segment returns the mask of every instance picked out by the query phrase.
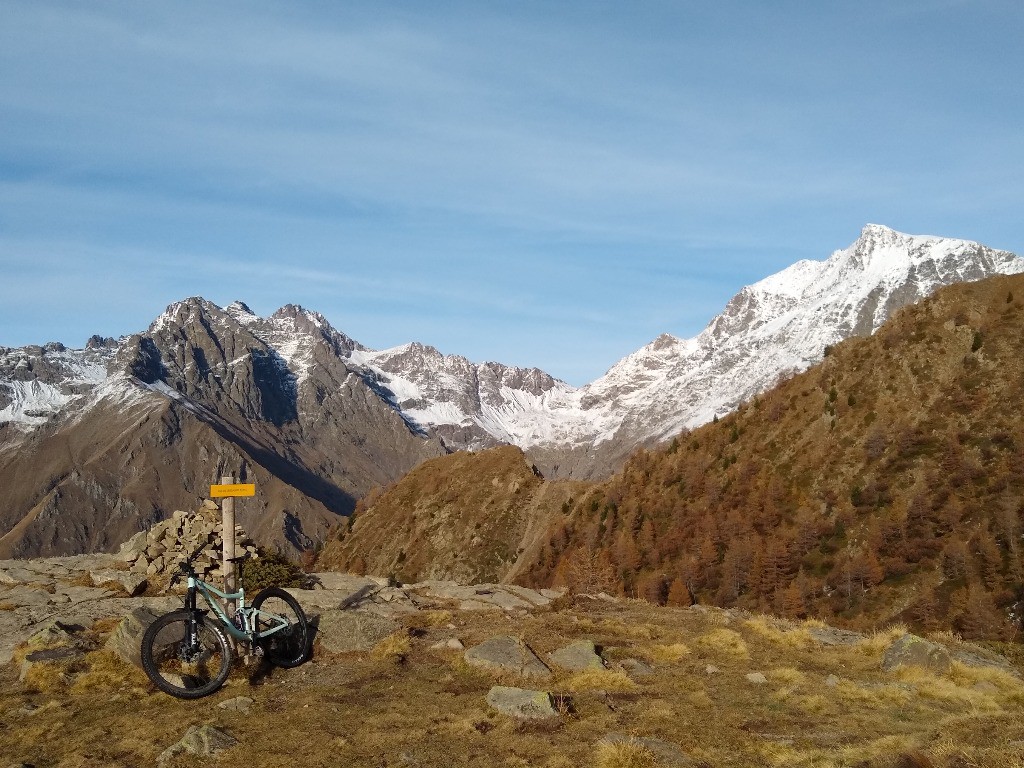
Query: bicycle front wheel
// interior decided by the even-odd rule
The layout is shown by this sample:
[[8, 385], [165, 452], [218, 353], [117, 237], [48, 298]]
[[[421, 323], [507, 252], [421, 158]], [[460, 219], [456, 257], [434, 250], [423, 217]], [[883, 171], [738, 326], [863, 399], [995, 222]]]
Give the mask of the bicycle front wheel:
[[144, 671], [157, 688], [170, 695], [184, 699], [197, 699], [208, 695], [219, 689], [228, 677], [232, 661], [232, 653], [226, 637], [220, 627], [206, 621], [202, 615], [185, 610], [179, 610], [161, 616], [149, 626], [143, 636], [141, 647], [141, 657]]
[[[277, 667], [292, 668], [300, 665], [309, 657], [310, 633], [307, 619], [297, 600], [283, 589], [276, 587], [269, 587], [260, 592], [252, 602], [256, 622], [257, 642], [263, 649], [265, 658]], [[260, 637], [264, 633], [269, 633], [264, 637]]]

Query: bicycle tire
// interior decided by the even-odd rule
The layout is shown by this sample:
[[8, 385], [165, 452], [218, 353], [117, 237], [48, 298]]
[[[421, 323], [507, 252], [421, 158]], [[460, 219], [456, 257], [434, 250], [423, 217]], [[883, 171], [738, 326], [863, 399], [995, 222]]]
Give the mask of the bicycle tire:
[[187, 648], [184, 642], [192, 615], [189, 610], [179, 610], [159, 616], [145, 631], [141, 645], [142, 669], [157, 688], [174, 697], [184, 699], [197, 699], [212, 694], [222, 686], [230, 673], [232, 661], [232, 650], [222, 629], [199, 614], [194, 617], [198, 623], [198, 642], [195, 648]]
[[[298, 667], [308, 659], [310, 647], [310, 635], [308, 621], [298, 601], [289, 593], [278, 587], [268, 587], [260, 592], [253, 600], [252, 607], [256, 612], [266, 607], [267, 612], [286, 618], [289, 623], [289, 627], [257, 641], [264, 653], [264, 657], [273, 665], [284, 668]], [[257, 614], [255, 616], [257, 634], [270, 628], [272, 624]]]

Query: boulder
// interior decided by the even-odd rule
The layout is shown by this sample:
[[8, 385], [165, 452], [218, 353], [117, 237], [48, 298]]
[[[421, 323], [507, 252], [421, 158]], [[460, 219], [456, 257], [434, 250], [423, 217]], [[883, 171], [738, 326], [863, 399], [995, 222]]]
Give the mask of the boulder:
[[548, 656], [556, 665], [564, 669], [572, 671], [582, 671], [590, 669], [605, 669], [605, 664], [602, 658], [598, 653], [594, 642], [590, 640], [581, 640], [553, 652]]
[[399, 629], [401, 625], [392, 619], [367, 613], [333, 610], [326, 610], [321, 613], [316, 636], [322, 648], [330, 653], [361, 652], [370, 651], [378, 642]]
[[90, 570], [89, 575], [94, 586], [98, 587], [107, 583], [112, 582], [120, 585], [129, 597], [134, 597], [144, 592], [148, 584], [147, 580], [139, 574], [111, 569]]
[[108, 640], [106, 647], [127, 661], [140, 668], [142, 667], [140, 652], [142, 636], [149, 625], [153, 623], [160, 614], [147, 607], [140, 607], [131, 611], [119, 624]]
[[464, 658], [468, 664], [496, 672], [512, 672], [525, 677], [545, 679], [551, 676], [551, 671], [523, 640], [515, 637], [502, 636], [490, 639], [466, 651]]
[[140, 531], [121, 545], [118, 554], [123, 559], [137, 559], [140, 554], [144, 551], [148, 543], [146, 531]]
[[559, 713], [554, 707], [551, 694], [547, 692], [500, 686], [496, 686], [491, 688], [486, 698], [488, 704], [493, 708], [504, 714], [520, 719], [546, 719], [558, 717]]
[[882, 662], [883, 671], [890, 672], [902, 666], [911, 666], [923, 668], [941, 674], [947, 673], [952, 668], [952, 658], [949, 652], [945, 647], [908, 633], [903, 635], [891, 644], [884, 654]]

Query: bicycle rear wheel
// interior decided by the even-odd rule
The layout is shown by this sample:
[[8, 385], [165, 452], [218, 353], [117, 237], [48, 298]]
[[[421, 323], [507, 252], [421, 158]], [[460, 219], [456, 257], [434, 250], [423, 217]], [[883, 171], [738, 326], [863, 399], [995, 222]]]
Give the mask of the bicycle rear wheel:
[[163, 692], [182, 699], [197, 699], [213, 693], [222, 686], [230, 671], [233, 653], [223, 632], [217, 625], [206, 621], [202, 614], [179, 610], [161, 616], [149, 626], [143, 636], [141, 650], [143, 668], [150, 680]]
[[[260, 592], [253, 601], [257, 634], [257, 642], [263, 649], [265, 658], [277, 667], [290, 668], [298, 666], [307, 660], [309, 654], [310, 636], [308, 621], [298, 601], [286, 591], [277, 587], [269, 587]], [[283, 619], [288, 625], [263, 638], [258, 635], [280, 626]]]

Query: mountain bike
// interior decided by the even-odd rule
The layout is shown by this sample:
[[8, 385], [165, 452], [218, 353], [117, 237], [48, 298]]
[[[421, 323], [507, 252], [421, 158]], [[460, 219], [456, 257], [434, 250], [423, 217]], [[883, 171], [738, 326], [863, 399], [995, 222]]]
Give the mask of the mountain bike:
[[[309, 656], [310, 634], [307, 619], [297, 600], [282, 588], [269, 587], [259, 592], [250, 605], [246, 606], [244, 588], [234, 593], [227, 593], [200, 579], [193, 568], [193, 562], [203, 548], [201, 547], [180, 564], [168, 588], [185, 576], [187, 589], [183, 608], [160, 616], [146, 629], [141, 642], [141, 658], [144, 671], [158, 689], [181, 699], [197, 699], [213, 693], [222, 686], [229, 674], [233, 660], [233, 652], [228, 636], [249, 646], [253, 652], [278, 667], [291, 668], [301, 665]], [[214, 596], [223, 600], [238, 600], [237, 608], [232, 619]], [[197, 607], [197, 593], [202, 595], [210, 610]]]

